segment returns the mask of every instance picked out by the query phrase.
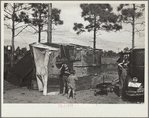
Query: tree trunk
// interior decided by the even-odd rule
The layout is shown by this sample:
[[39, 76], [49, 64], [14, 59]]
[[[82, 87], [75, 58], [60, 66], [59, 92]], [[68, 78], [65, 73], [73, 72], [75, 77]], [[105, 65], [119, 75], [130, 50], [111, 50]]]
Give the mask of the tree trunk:
[[41, 23], [40, 25], [41, 21], [41, 3], [40, 5], [39, 18], [39, 22], [38, 26], [39, 30], [38, 37], [38, 41], [40, 44], [41, 38]]
[[135, 27], [135, 4], [133, 4], [133, 12], [134, 12], [133, 16], [132, 29], [132, 49], [134, 49], [134, 41], [135, 35], [134, 31]]
[[93, 50], [93, 64], [97, 63], [96, 62], [95, 57], [96, 57], [95, 53], [96, 47], [96, 16], [94, 14], [94, 37]]
[[39, 28], [38, 39], [39, 44], [40, 42], [41, 33], [40, 28], [40, 24], [38, 26]]
[[47, 38], [47, 43], [52, 43], [52, 16], [51, 18], [52, 14], [52, 3], [49, 3], [48, 6], [48, 25]]
[[11, 67], [15, 66], [14, 65], [14, 43], [15, 29], [14, 27], [15, 23], [14, 25], [15, 20], [14, 22], [15, 18], [14, 20], [15, 10], [15, 3], [13, 3], [14, 8], [13, 9], [12, 22], [12, 46], [11, 59]]

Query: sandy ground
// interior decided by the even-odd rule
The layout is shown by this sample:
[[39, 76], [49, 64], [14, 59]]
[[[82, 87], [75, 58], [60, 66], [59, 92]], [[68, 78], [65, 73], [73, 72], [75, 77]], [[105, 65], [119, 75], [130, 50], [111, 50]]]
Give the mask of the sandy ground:
[[94, 96], [94, 91], [90, 90], [86, 90], [78, 91], [76, 93], [76, 99], [71, 99], [73, 98], [67, 99], [67, 94], [64, 96], [63, 96], [60, 94], [56, 95], [52, 95], [44, 96], [43, 97], [42, 92], [38, 92], [37, 90], [33, 90], [29, 91], [28, 89], [24, 88], [16, 88], [18, 89], [13, 89], [6, 91], [6, 93], [4, 95], [4, 103], [93, 103], [97, 104], [102, 103], [112, 104], [127, 103], [125, 102], [124, 102], [113, 93], [109, 93], [108, 95], [104, 95]]
[[[134, 101], [135, 98], [134, 97], [133, 101], [125, 100], [125, 101], [118, 97], [117, 93], [118, 89], [115, 88], [113, 93], [108, 92], [108, 95], [102, 94], [104, 95], [99, 95], [99, 93], [96, 97], [94, 94], [95, 86], [93, 87], [91, 87], [92, 83], [97, 83], [92, 81], [94, 77], [95, 76], [91, 76], [89, 77], [81, 78], [80, 77], [77, 83], [76, 98], [77, 99], [73, 99], [71, 96], [70, 99], [67, 99], [67, 94], [63, 96], [61, 94], [53, 95], [43, 96], [43, 93], [38, 91], [37, 89], [35, 90], [30, 90], [25, 87], [21, 88], [22, 87], [16, 87], [5, 81], [4, 82], [4, 91], [3, 102], [6, 103], [57, 103], [55, 104], [62, 103], [79, 103], [84, 104], [88, 103], [95, 104], [129, 104], [138, 103], [138, 101]], [[107, 76], [106, 77], [108, 81], [111, 81], [117, 77], [117, 74], [113, 72], [109, 72], [111, 73], [106, 73]], [[51, 86], [51, 84], [48, 88], [48, 92], [59, 92], [59, 87], [58, 85], [54, 86]], [[95, 77], [100, 79], [99, 75]], [[105, 80], [106, 82], [106, 79]]]

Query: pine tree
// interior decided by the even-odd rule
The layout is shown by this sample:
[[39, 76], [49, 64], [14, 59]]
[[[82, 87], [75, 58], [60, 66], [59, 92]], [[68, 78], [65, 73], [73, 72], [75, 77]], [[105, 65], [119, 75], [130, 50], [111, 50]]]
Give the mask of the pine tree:
[[[12, 25], [10, 27], [10, 24], [6, 23], [3, 25], [7, 26], [8, 29], [11, 29], [12, 33], [12, 49], [11, 56], [12, 54], [11, 63], [11, 67], [13, 67], [14, 63], [14, 49], [15, 49], [14, 45], [14, 41], [15, 37], [19, 35], [24, 29], [28, 27], [29, 19], [28, 19], [29, 17], [26, 12], [27, 9], [28, 11], [29, 7], [26, 5], [28, 4], [20, 3], [4, 3], [4, 19], [5, 21], [10, 20], [12, 21]], [[19, 24], [21, 23], [24, 22], [25, 24], [20, 26]], [[17, 30], [20, 29], [20, 31], [16, 34], [15, 30], [16, 31]]]
[[[137, 20], [141, 18], [143, 16], [145, 8], [145, 4], [120, 4], [117, 9], [117, 10], [121, 12], [119, 16], [120, 20], [124, 23], [129, 24], [131, 24], [132, 28], [132, 50], [135, 46], [134, 43], [135, 37], [135, 33], [138, 33], [140, 36], [140, 32], [143, 31], [144, 31], [144, 29], [140, 29], [143, 25], [144, 26], [145, 21], [144, 20], [138, 21]], [[139, 29], [138, 29], [134, 26], [136, 26], [139, 25]]]
[[82, 16], [84, 19], [84, 20], [89, 22], [89, 25], [85, 26], [81, 23], [74, 23], [74, 27], [73, 28], [77, 33], [78, 34], [88, 31], [88, 32], [93, 31], [94, 33], [94, 46], [93, 44], [94, 52], [93, 50], [94, 58], [93, 56], [94, 60], [94, 64], [95, 62], [95, 57], [96, 41], [96, 37], [97, 31], [105, 30], [106, 31], [116, 31], [121, 29], [122, 27], [119, 21], [119, 17], [115, 14], [113, 13], [113, 9], [110, 4], [80, 4], [80, 6], [82, 10]]
[[[31, 22], [33, 26], [32, 27], [37, 31], [34, 33], [38, 33], [38, 42], [42, 41], [41, 40], [41, 32], [46, 31], [47, 33], [47, 30], [43, 30], [43, 27], [46, 26], [47, 26], [48, 19], [47, 21], [48, 15], [48, 4], [36, 3], [30, 3], [33, 13], [32, 12], [32, 17], [33, 17], [31, 21]], [[60, 16], [61, 10], [56, 8], [53, 8], [52, 11], [52, 24], [57, 25], [61, 25], [64, 23], [62, 22], [64, 21], [60, 20]]]

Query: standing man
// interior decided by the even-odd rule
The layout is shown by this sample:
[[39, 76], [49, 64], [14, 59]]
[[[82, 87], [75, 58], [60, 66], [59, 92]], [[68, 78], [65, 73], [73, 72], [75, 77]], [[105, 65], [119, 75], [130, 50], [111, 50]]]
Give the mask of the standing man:
[[119, 95], [120, 99], [122, 97], [121, 93], [122, 95], [122, 82], [123, 84], [121, 77], [123, 66], [122, 68], [123, 58], [123, 53], [122, 52], [118, 53], [120, 54], [120, 56], [118, 60], [117, 59], [118, 67], [118, 72], [119, 86]]
[[59, 74], [60, 80], [60, 94], [64, 93], [63, 92], [63, 77], [65, 70], [65, 68], [62, 63], [60, 70], [60, 76]]
[[119, 62], [118, 66], [118, 70], [119, 82], [119, 97], [122, 98], [124, 85], [127, 74], [127, 67], [129, 63], [128, 58], [129, 57], [125, 56], [121, 55], [117, 62]]
[[[63, 90], [63, 95], [65, 95], [67, 85], [68, 77], [70, 73], [69, 74], [69, 69], [66, 63], [62, 64], [62, 65], [60, 69], [61, 72], [60, 77], [61, 77], [60, 84], [60, 94]], [[63, 89], [62, 91], [62, 87], [63, 85]]]

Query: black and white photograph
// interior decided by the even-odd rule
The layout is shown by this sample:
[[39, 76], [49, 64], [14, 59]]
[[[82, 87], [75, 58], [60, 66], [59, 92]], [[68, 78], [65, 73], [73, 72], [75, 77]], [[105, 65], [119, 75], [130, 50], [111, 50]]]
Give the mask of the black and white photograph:
[[[21, 117], [34, 116], [38, 117], [53, 116], [94, 116], [99, 117], [103, 116], [140, 117], [147, 116], [148, 90], [148, 61], [148, 1], [75, 1], [1, 1], [1, 93], [2, 115], [12, 117], [16, 116]], [[15, 110], [14, 104], [18, 107]], [[58, 109], [61, 113], [56, 113]], [[120, 114], [124, 112], [124, 116]], [[61, 112], [64, 110], [68, 112]]]

